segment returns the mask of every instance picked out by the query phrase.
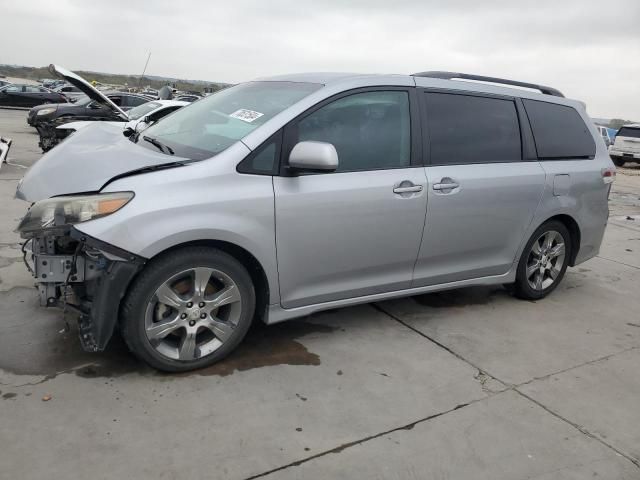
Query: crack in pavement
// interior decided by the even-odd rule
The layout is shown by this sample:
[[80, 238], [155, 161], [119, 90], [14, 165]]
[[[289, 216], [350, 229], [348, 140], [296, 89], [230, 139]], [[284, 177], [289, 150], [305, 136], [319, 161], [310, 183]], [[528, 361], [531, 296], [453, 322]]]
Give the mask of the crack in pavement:
[[[528, 395], [518, 390], [518, 387], [532, 382], [535, 378], [521, 384], [517, 385], [502, 381], [499, 377], [493, 375], [467, 359], [450, 348], [429, 336], [423, 332], [403, 321], [377, 304], [373, 304], [374, 308], [386, 315], [390, 318], [410, 329], [424, 338], [437, 345], [461, 360], [478, 370], [479, 375], [485, 373], [501, 383], [520, 395], [524, 398], [530, 401], [557, 418], [565, 422], [586, 436], [600, 443], [611, 450], [615, 453], [630, 461], [635, 466], [640, 468], [640, 461], [621, 451], [599, 437], [593, 434], [583, 427], [569, 420]], [[588, 364], [604, 360], [631, 350], [640, 348], [636, 346], [619, 352], [584, 363], [584, 364], [572, 367], [548, 375], [547, 377]]]
[[371, 305], [377, 310], [409, 329], [441, 348], [445, 350], [457, 358], [470, 365], [480, 372], [480, 374], [485, 374], [499, 381], [505, 385], [511, 387], [514, 385], [503, 382], [496, 376], [472, 362], [442, 343], [432, 338], [418, 329], [405, 322], [376, 303]]
[[417, 425], [445, 415], [486, 399], [486, 397], [479, 399], [473, 400], [469, 402], [457, 405], [451, 409], [438, 413], [429, 416], [399, 427], [391, 429], [340, 445], [336, 447], [285, 465], [246, 478], [243, 480], [253, 480], [259, 478], [293, 467], [299, 466], [312, 460], [334, 453], [339, 453], [349, 448], [392, 433], [404, 430], [411, 430]]
[[622, 262], [612, 259], [598, 255], [595, 257], [602, 259], [621, 265], [640, 270], [640, 267]]
[[520, 387], [525, 386], [535, 381], [545, 380], [553, 376], [561, 374], [581, 367], [589, 365], [608, 360], [614, 357], [624, 353], [638, 349], [640, 346], [634, 346], [614, 353], [610, 354], [569, 367], [541, 376], [531, 378], [531, 379], [516, 385], [512, 384], [511, 388], [515, 389]]
[[618, 455], [621, 456], [629, 461], [637, 467], [640, 468], [640, 461], [623, 452], [599, 437], [593, 434], [585, 428], [566, 418], [545, 405], [514, 387], [513, 390], [524, 398], [535, 404], [553, 416], [565, 422], [586, 436], [599, 442], [610, 449]]

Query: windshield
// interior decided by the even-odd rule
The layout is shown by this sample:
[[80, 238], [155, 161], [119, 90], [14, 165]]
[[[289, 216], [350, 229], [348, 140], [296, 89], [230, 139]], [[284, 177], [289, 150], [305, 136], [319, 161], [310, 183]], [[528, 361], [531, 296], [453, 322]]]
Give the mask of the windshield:
[[132, 109], [128, 112], [128, 116], [130, 120], [136, 120], [146, 115], [156, 109], [163, 105], [158, 102], [148, 102], [140, 105]]
[[[145, 130], [145, 136], [150, 137], [171, 148], [176, 155], [197, 160], [208, 158], [221, 152], [275, 116], [311, 93], [321, 88], [320, 84], [292, 82], [266, 82], [243, 83], [223, 90], [179, 110], [162, 121]], [[148, 142], [138, 142], [148, 148], [155, 148]]]

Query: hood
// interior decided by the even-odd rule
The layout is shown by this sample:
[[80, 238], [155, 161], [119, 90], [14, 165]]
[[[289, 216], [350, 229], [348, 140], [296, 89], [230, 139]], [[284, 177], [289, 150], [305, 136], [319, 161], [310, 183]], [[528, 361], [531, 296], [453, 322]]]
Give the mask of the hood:
[[[70, 130], [77, 131], [84, 128], [96, 124], [96, 120], [92, 121], [76, 121], [63, 124], [56, 127], [57, 130]], [[117, 126], [123, 129], [132, 122], [125, 123], [121, 122], [102, 121], [101, 123], [108, 125]]]
[[121, 126], [110, 125], [105, 122], [92, 122], [93, 124], [83, 128], [48, 152], [29, 168], [18, 185], [16, 193], [17, 198], [33, 202], [59, 195], [98, 191], [114, 177], [145, 168], [172, 165], [178, 166], [180, 161], [189, 161], [183, 158], [166, 155], [133, 143], [123, 135]]
[[125, 119], [128, 119], [127, 114], [116, 105], [106, 96], [82, 78], [74, 73], [63, 68], [57, 65], [51, 64], [48, 69], [50, 73], [64, 80], [79, 89], [90, 98], [95, 101], [111, 109]]

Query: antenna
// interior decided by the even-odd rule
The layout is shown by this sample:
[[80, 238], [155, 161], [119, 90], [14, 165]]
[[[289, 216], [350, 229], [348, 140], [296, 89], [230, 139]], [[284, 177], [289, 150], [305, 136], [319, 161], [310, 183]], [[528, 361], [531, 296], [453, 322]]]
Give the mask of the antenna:
[[141, 82], [143, 77], [145, 73], [151, 56], [151, 52], [149, 52], [144, 68], [142, 73], [139, 79], [138, 86], [140, 87]]

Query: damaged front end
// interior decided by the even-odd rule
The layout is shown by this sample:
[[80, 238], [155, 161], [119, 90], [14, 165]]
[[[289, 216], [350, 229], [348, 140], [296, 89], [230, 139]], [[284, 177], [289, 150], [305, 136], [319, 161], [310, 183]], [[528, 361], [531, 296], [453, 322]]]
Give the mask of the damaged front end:
[[38, 132], [40, 138], [38, 144], [44, 154], [53, 148], [63, 140], [75, 131], [71, 129], [62, 129], [56, 128], [59, 126], [69, 122], [69, 119], [63, 117], [50, 121], [46, 121], [36, 124], [36, 129]]
[[78, 197], [56, 197], [33, 205], [17, 229], [25, 240], [23, 247], [24, 259], [27, 267], [36, 279], [41, 306], [70, 309], [78, 313], [78, 330], [83, 350], [94, 352], [104, 350], [117, 324], [120, 303], [131, 280], [144, 264], [145, 259], [88, 236], [75, 228], [74, 224], [85, 218], [93, 219], [112, 213], [125, 205], [132, 196], [128, 191], [119, 194], [93, 195]]

